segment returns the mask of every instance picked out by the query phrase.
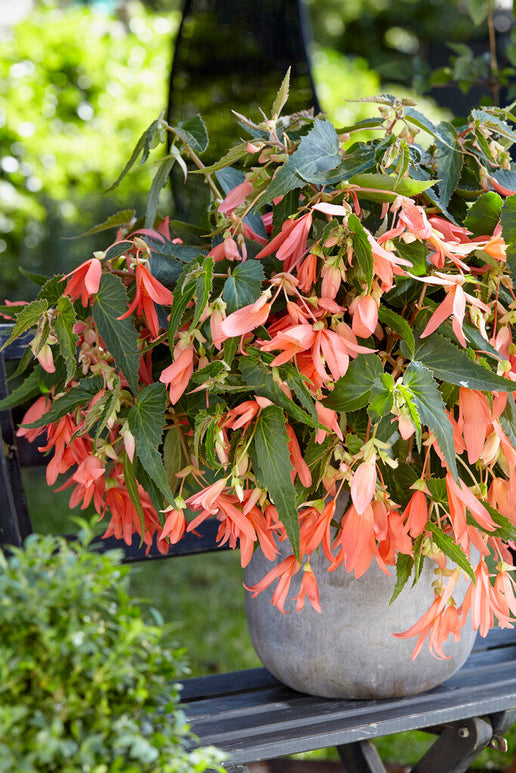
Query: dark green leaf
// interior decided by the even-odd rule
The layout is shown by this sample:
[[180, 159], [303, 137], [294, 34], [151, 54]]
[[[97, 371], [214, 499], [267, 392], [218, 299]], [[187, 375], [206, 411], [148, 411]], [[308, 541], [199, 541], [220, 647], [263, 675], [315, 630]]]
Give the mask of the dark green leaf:
[[248, 357], [242, 358], [239, 363], [239, 368], [245, 382], [254, 393], [268, 398], [277, 405], [282, 407], [295, 420], [309, 426], [313, 426], [313, 418], [289, 398], [284, 393], [274, 381], [269, 370], [259, 359], [253, 358], [251, 353]]
[[[452, 124], [445, 122], [441, 122], [438, 127], [440, 137], [436, 141], [437, 153], [436, 151], [437, 169], [437, 175], [439, 179], [439, 196], [442, 207], [447, 207], [459, 181], [463, 163], [463, 156], [457, 138], [457, 132]], [[446, 142], [441, 141], [443, 136], [446, 137]]]
[[107, 218], [104, 222], [93, 227], [77, 237], [71, 237], [74, 238], [80, 238], [84, 236], [88, 236], [94, 234], [113, 228], [117, 228], [121, 226], [130, 224], [135, 221], [136, 211], [132, 209], [127, 209], [114, 214]]
[[[471, 389], [477, 389], [483, 391], [504, 391], [509, 392], [514, 389], [514, 383], [502, 377], [480, 364], [471, 360], [466, 351], [437, 334], [433, 334], [429, 337], [417, 340], [414, 358], [432, 371], [434, 377], [442, 381]], [[409, 352], [402, 346], [403, 355], [410, 357]]]
[[334, 390], [323, 402], [325, 406], [338, 411], [354, 411], [364, 407], [368, 404], [374, 381], [383, 374], [383, 368], [380, 358], [375, 354], [359, 354], [355, 359], [351, 361], [346, 374], [336, 382]]
[[167, 157], [160, 165], [157, 172], [154, 177], [148, 196], [147, 201], [145, 217], [145, 228], [152, 229], [154, 227], [159, 201], [160, 194], [162, 190], [168, 182], [171, 169], [176, 159], [173, 157]]
[[285, 417], [281, 409], [276, 406], [267, 406], [260, 414], [256, 423], [253, 445], [254, 449], [253, 465], [259, 486], [268, 490], [270, 497], [278, 512], [279, 517], [285, 528], [295, 556], [300, 560], [299, 551], [299, 524], [295, 490], [291, 478], [292, 468], [288, 446]]
[[174, 299], [170, 314], [168, 334], [168, 339], [171, 352], [175, 344], [175, 336], [177, 331], [184, 321], [183, 316], [190, 302], [193, 298], [195, 294], [197, 286], [196, 279], [189, 280], [179, 291], [180, 281], [174, 293]]
[[57, 310], [59, 314], [55, 320], [54, 326], [61, 354], [66, 364], [67, 373], [66, 378], [67, 383], [72, 378], [75, 372], [76, 365], [75, 356], [78, 337], [72, 330], [76, 320], [76, 314], [72, 303], [67, 296], [61, 296], [57, 304]]
[[261, 197], [257, 203], [257, 207], [261, 207], [279, 196], [283, 196], [295, 189], [303, 187], [307, 184], [289, 165], [287, 161], [277, 172]]
[[10, 336], [3, 344], [1, 348], [2, 350], [9, 344], [30, 328], [37, 325], [41, 317], [48, 307], [48, 301], [45, 299], [37, 299], [30, 304], [24, 307], [17, 316], [16, 322], [13, 326]]
[[144, 164], [149, 155], [150, 149], [154, 142], [158, 133], [160, 122], [158, 118], [145, 130], [139, 139], [132, 153], [130, 158], [119, 176], [113, 184], [108, 188], [106, 192], [110, 192], [117, 187], [133, 166], [141, 154], [141, 159], [140, 164]]
[[389, 602], [389, 606], [396, 599], [403, 589], [410, 578], [414, 565], [414, 559], [412, 556], [399, 553], [397, 557], [396, 566], [396, 584], [391, 598]]
[[399, 460], [397, 468], [393, 469], [387, 464], [383, 464], [382, 475], [392, 499], [402, 507], [406, 506], [413, 493], [410, 488], [415, 482], [419, 478], [414, 466], [403, 461]]
[[392, 377], [389, 373], [383, 373], [374, 381], [371, 391], [368, 404], [368, 411], [375, 423], [381, 418], [389, 414], [393, 405], [393, 401], [394, 381]]
[[167, 502], [174, 505], [174, 498], [168, 483], [161, 456], [158, 450], [162, 440], [163, 430], [165, 423], [165, 413], [167, 404], [165, 384], [156, 382], [143, 388], [138, 395], [135, 403], [128, 413], [128, 425], [135, 439], [136, 453], [143, 467], [154, 482]]
[[430, 521], [427, 525], [428, 530], [432, 532], [432, 537], [437, 547], [459, 567], [462, 568], [475, 582], [475, 577], [474, 572], [464, 552], [460, 546], [456, 544], [450, 536], [442, 532], [440, 528], [435, 524]]
[[422, 422], [435, 436], [449, 468], [455, 479], [458, 477], [453, 436], [453, 429], [446, 412], [445, 405], [436, 382], [432, 376], [431, 371], [419, 362], [412, 362], [408, 367], [403, 378], [403, 385], [410, 390], [411, 395]]
[[[46, 373], [37, 362], [34, 369], [7, 397], [0, 401], [0, 410], [7, 410], [23, 404], [33, 398], [40, 396], [43, 392], [48, 392], [52, 385], [56, 380], [56, 373], [50, 374]], [[63, 381], [64, 379], [64, 371], [63, 373]]]
[[516, 282], [516, 194], [506, 198], [503, 204], [501, 212], [501, 217], [502, 235], [507, 247], [506, 256], [507, 254], [507, 265], [513, 282]]
[[384, 305], [380, 305], [378, 312], [379, 321], [390, 328], [390, 329], [399, 334], [404, 341], [410, 353], [412, 359], [414, 355], [415, 345], [414, 335], [411, 327], [405, 319]]
[[166, 431], [163, 446], [163, 461], [167, 480], [171, 491], [174, 495], [179, 485], [179, 480], [175, 475], [185, 466], [185, 458], [180, 436], [181, 428], [174, 426]]
[[132, 503], [138, 515], [140, 526], [140, 532], [142, 536], [145, 531], [145, 518], [135, 473], [135, 466], [125, 451], [122, 455], [122, 466], [124, 479], [124, 483]]
[[103, 387], [103, 379], [99, 376], [95, 376], [83, 380], [76, 386], [68, 390], [60, 397], [53, 401], [49, 410], [41, 417], [37, 420], [28, 424], [22, 426], [29, 428], [35, 428], [47, 425], [56, 421], [64, 416], [80, 407], [87, 407], [91, 401]]
[[93, 305], [93, 317], [105, 346], [113, 357], [116, 365], [124, 375], [133, 394], [138, 392], [138, 371], [139, 365], [138, 336], [131, 318], [117, 319], [128, 310], [128, 300], [126, 291], [121, 279], [111, 274], [103, 274], [101, 280], [98, 294]]
[[262, 290], [261, 284], [264, 277], [263, 265], [260, 261], [248, 260], [244, 262], [237, 264], [232, 270], [231, 276], [225, 281], [223, 295], [224, 299], [227, 304], [227, 309], [229, 313], [254, 302], [260, 297]]
[[333, 169], [338, 166], [341, 161], [341, 157], [339, 152], [340, 146], [338, 135], [333, 125], [327, 120], [316, 119], [313, 127], [308, 134], [303, 137], [295, 153], [290, 156], [287, 163], [299, 177], [308, 182], [313, 182], [318, 175]]
[[190, 146], [195, 153], [203, 153], [207, 148], [209, 143], [208, 134], [204, 123], [200, 115], [196, 115], [183, 121], [176, 127], [174, 127], [174, 131], [183, 141], [186, 145]]
[[352, 237], [354, 254], [360, 264], [369, 287], [370, 288], [372, 282], [374, 261], [373, 260], [372, 249], [365, 231], [360, 221], [356, 215], [353, 213], [348, 216], [348, 225], [349, 231]]
[[471, 231], [474, 237], [477, 236], [491, 235], [500, 218], [503, 200], [497, 193], [491, 191], [483, 194], [473, 203], [464, 222], [464, 226]]
[[197, 278], [195, 312], [191, 327], [195, 327], [198, 323], [201, 316], [205, 309], [208, 302], [212, 287], [213, 275], [213, 257], [207, 257], [203, 259], [202, 268], [202, 274]]

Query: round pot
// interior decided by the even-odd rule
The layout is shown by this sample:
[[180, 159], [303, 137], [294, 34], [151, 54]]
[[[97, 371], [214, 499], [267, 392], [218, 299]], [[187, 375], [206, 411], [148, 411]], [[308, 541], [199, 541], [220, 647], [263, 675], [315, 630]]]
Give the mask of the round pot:
[[[374, 560], [366, 573], [357, 579], [342, 566], [332, 573], [326, 572], [327, 560], [321, 550], [319, 555], [312, 557], [311, 564], [318, 581], [322, 614], [315, 611], [307, 600], [303, 610], [296, 612], [292, 598], [300, 589], [302, 570], [293, 577], [285, 614], [270, 603], [275, 584], [254, 598], [246, 593], [246, 607], [249, 632], [255, 650], [262, 663], [278, 680], [298, 691], [330, 698], [371, 699], [403, 696], [425, 691], [445, 681], [464, 664], [473, 647], [476, 634], [468, 624], [462, 628], [460, 642], [455, 642], [451, 636], [442, 648], [449, 659], [436, 659], [425, 644], [415, 660], [410, 660], [417, 639], [398, 639], [391, 634], [405, 631], [416, 622], [432, 603], [434, 595], [431, 585], [435, 577], [430, 561], [426, 561], [418, 584], [413, 588], [410, 580], [395, 601], [389, 606], [396, 579], [394, 566], [391, 577], [384, 575]], [[257, 583], [273, 566], [258, 548], [245, 571], [244, 579], [247, 587]], [[461, 578], [453, 594], [458, 605], [462, 601], [467, 585]], [[290, 545], [283, 543], [278, 562], [291, 553]]]

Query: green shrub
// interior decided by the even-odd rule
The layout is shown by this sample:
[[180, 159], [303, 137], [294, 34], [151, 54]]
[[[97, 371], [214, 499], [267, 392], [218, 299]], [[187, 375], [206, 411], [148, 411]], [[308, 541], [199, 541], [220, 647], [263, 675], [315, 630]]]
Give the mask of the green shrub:
[[182, 652], [167, 645], [170, 628], [143, 620], [140, 608], [128, 596], [127, 568], [120, 566], [118, 551], [102, 555], [88, 550], [87, 537], [72, 546], [60, 537], [33, 535], [27, 539], [24, 549], [13, 549], [9, 558], [0, 553], [0, 771], [7, 773], [188, 773], [217, 769], [223, 754], [212, 748], [194, 748], [194, 739], [179, 702], [180, 687], [175, 681], [186, 673]]

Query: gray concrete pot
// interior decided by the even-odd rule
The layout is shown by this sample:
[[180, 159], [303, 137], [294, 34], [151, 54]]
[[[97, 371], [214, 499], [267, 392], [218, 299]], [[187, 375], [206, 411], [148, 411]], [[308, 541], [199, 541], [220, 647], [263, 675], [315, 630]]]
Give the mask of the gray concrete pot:
[[[475, 633], [469, 625], [464, 626], [460, 642], [454, 642], [451, 636], [442, 648], [449, 659], [437, 660], [425, 645], [415, 661], [410, 661], [416, 639], [396, 639], [391, 633], [406, 631], [428, 609], [434, 598], [431, 582], [436, 578], [428, 560], [415, 589], [410, 581], [392, 605], [388, 606], [395, 584], [395, 567], [391, 578], [386, 576], [373, 561], [365, 575], [358, 579], [346, 572], [343, 566], [331, 574], [326, 571], [328, 563], [322, 551], [311, 562], [319, 584], [322, 613], [315, 612], [307, 600], [303, 610], [296, 612], [292, 598], [299, 590], [302, 572], [294, 576], [285, 615], [270, 603], [275, 584], [253, 599], [250, 593], [246, 594], [247, 622], [252, 643], [263, 665], [280, 681], [298, 691], [330, 698], [370, 699], [403, 696], [425, 691], [445, 681], [463, 665], [471, 651], [475, 640]], [[245, 583], [248, 587], [258, 582], [273, 566], [258, 548], [245, 572]], [[461, 580], [454, 594], [457, 605], [461, 602], [466, 589], [466, 582]], [[289, 546], [284, 543], [278, 562], [291, 553]]]

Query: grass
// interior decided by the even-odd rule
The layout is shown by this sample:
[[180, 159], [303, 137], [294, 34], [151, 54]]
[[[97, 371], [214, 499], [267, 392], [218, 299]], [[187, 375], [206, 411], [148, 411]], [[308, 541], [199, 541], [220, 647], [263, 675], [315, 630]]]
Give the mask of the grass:
[[[131, 591], [136, 598], [144, 600], [157, 609], [165, 621], [175, 623], [177, 644], [185, 648], [193, 676], [257, 667], [260, 663], [253, 649], [248, 635], [245, 617], [245, 592], [242, 584], [243, 576], [237, 551], [225, 551], [221, 553], [177, 558], [172, 561], [162, 560], [135, 565], [130, 569]], [[35, 531], [43, 533], [71, 533], [76, 527], [72, 519], [79, 513], [67, 510], [68, 491], [55, 492], [46, 486], [43, 473], [39, 470], [24, 470], [24, 479], [28, 503]], [[426, 733], [415, 731], [376, 739], [375, 743], [385, 763], [393, 762], [402, 765], [413, 765], [431, 744], [434, 739]], [[509, 752], [504, 755], [494, 750], [484, 751], [471, 769], [489, 771], [503, 771], [516, 753], [516, 725], [508, 736]], [[335, 750], [326, 749], [296, 756], [305, 759], [338, 759]]]

